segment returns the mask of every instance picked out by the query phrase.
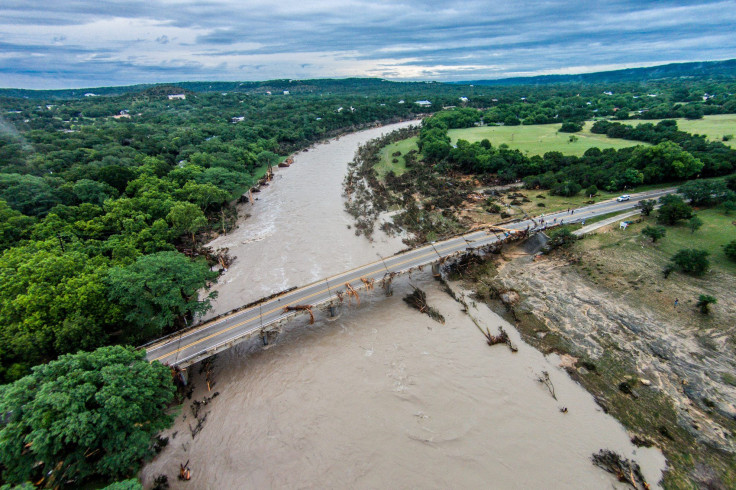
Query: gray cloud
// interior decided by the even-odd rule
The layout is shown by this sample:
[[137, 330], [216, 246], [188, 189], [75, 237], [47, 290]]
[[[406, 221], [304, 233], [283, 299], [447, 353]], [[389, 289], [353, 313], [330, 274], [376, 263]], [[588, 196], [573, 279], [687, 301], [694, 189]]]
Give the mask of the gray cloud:
[[404, 0], [400, 3], [359, 0], [317, 0], [310, 2], [255, 0], [182, 0], [174, 3], [156, 0], [90, 1], [5, 0], [0, 8], [0, 86], [60, 87], [202, 79], [243, 80], [250, 79], [368, 75], [402, 79], [423, 78], [451, 80], [553, 72], [651, 64], [662, 62], [733, 58], [736, 54], [736, 1], [713, 1], [664, 0], [655, 2], [614, 0], [598, 5], [585, 0], [540, 2], [527, 0], [513, 2], [466, 0], [457, 2]]

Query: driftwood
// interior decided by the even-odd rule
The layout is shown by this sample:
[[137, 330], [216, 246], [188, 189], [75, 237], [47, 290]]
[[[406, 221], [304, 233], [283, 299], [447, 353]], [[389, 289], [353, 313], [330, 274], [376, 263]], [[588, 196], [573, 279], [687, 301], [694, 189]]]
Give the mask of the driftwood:
[[360, 278], [360, 279], [365, 285], [367, 290], [373, 290], [374, 288], [375, 279], [371, 278], [372, 279], [367, 279], [363, 277]]
[[625, 483], [638, 490], [648, 490], [650, 487], [642, 475], [640, 467], [636, 462], [623, 458], [618, 454], [612, 451], [602, 449], [597, 453], [592, 456], [593, 464], [616, 476], [619, 481]]
[[485, 331], [479, 328], [487, 340], [488, 345], [491, 346], [499, 344], [504, 344], [508, 346], [511, 351], [515, 353], [518, 352], [518, 348], [513, 345], [507, 333], [503, 328], [504, 327], [499, 327], [499, 335], [492, 335], [487, 327]]
[[191, 471], [189, 468], [189, 460], [184, 464], [180, 464], [179, 480], [188, 481], [191, 479]]
[[553, 398], [553, 399], [557, 400], [554, 387], [547, 371], [542, 371], [541, 375], [538, 376], [537, 381], [545, 385], [548, 389]]
[[348, 297], [354, 296], [356, 299], [358, 307], [360, 304], [360, 298], [358, 292], [352, 287], [348, 281], [345, 285], [347, 292]]
[[414, 291], [402, 299], [410, 306], [416, 309], [421, 313], [425, 313], [433, 319], [443, 324], [445, 323], [445, 318], [438, 311], [427, 304], [426, 299], [426, 293], [420, 289], [413, 286]]
[[312, 311], [313, 305], [295, 305], [293, 306], [285, 306], [284, 309], [285, 312], [294, 311], [307, 311], [310, 315], [310, 324], [314, 324], [315, 319]]

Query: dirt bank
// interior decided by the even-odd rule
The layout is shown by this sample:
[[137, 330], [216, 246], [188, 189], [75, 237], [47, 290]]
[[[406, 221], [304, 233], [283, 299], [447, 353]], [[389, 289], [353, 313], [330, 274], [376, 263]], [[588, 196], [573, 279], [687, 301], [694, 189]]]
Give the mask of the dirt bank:
[[[663, 282], [661, 264], [654, 263], [646, 252], [624, 254], [614, 248], [593, 249], [580, 244], [570, 251], [533, 261], [521, 248], [509, 249], [495, 263], [495, 267], [478, 267], [474, 285], [480, 296], [516, 321], [525, 339], [543, 351], [570, 354], [570, 373], [596, 395], [601, 404], [632, 430], [663, 448], [671, 466], [666, 482], [678, 488], [693, 482], [700, 484], [713, 483], [715, 488], [734, 488], [736, 475], [734, 433], [736, 429], [736, 347], [735, 281], [733, 275], [718, 273], [706, 283], [702, 279], [681, 277]], [[695, 309], [693, 299], [705, 289], [719, 298], [719, 308], [706, 318]], [[502, 305], [498, 293], [510, 290], [519, 294], [518, 303]], [[673, 300], [679, 297], [682, 303], [675, 308]]]

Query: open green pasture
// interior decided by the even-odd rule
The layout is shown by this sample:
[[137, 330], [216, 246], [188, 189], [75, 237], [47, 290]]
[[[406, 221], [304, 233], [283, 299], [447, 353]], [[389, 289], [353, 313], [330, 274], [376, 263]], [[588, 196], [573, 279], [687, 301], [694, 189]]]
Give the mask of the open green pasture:
[[[568, 133], [558, 132], [562, 124], [506, 126], [486, 126], [452, 130], [448, 132], [453, 144], [459, 139], [475, 142], [487, 139], [495, 146], [506, 143], [510, 148], [518, 149], [527, 155], [541, 155], [550, 151], [558, 151], [566, 155], [582, 156], [587, 149], [597, 146], [599, 149], [628, 147], [643, 143], [619, 139], [608, 138], [608, 136], [596, 134], [589, 132], [593, 122], [586, 122], [582, 131], [575, 133]], [[574, 136], [573, 141], [570, 136]]]
[[[682, 119], [676, 119], [679, 130], [693, 134], [700, 134], [706, 136], [709, 140], [722, 141], [723, 135], [730, 135], [736, 138], [736, 114], [723, 114], [721, 115], [715, 115], [705, 116], [701, 119], [694, 120]], [[651, 123], [655, 124], [661, 120], [629, 120], [620, 122], [633, 125], [644, 123]], [[736, 148], [736, 139], [732, 139], [723, 143], [733, 148]]]

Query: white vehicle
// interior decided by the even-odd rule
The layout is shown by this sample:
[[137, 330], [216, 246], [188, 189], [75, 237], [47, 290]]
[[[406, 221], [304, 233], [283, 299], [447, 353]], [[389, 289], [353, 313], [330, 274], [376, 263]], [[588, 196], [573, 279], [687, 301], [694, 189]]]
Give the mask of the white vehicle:
[[630, 195], [622, 195], [617, 198], [618, 203], [619, 202], [621, 202], [630, 200]]

